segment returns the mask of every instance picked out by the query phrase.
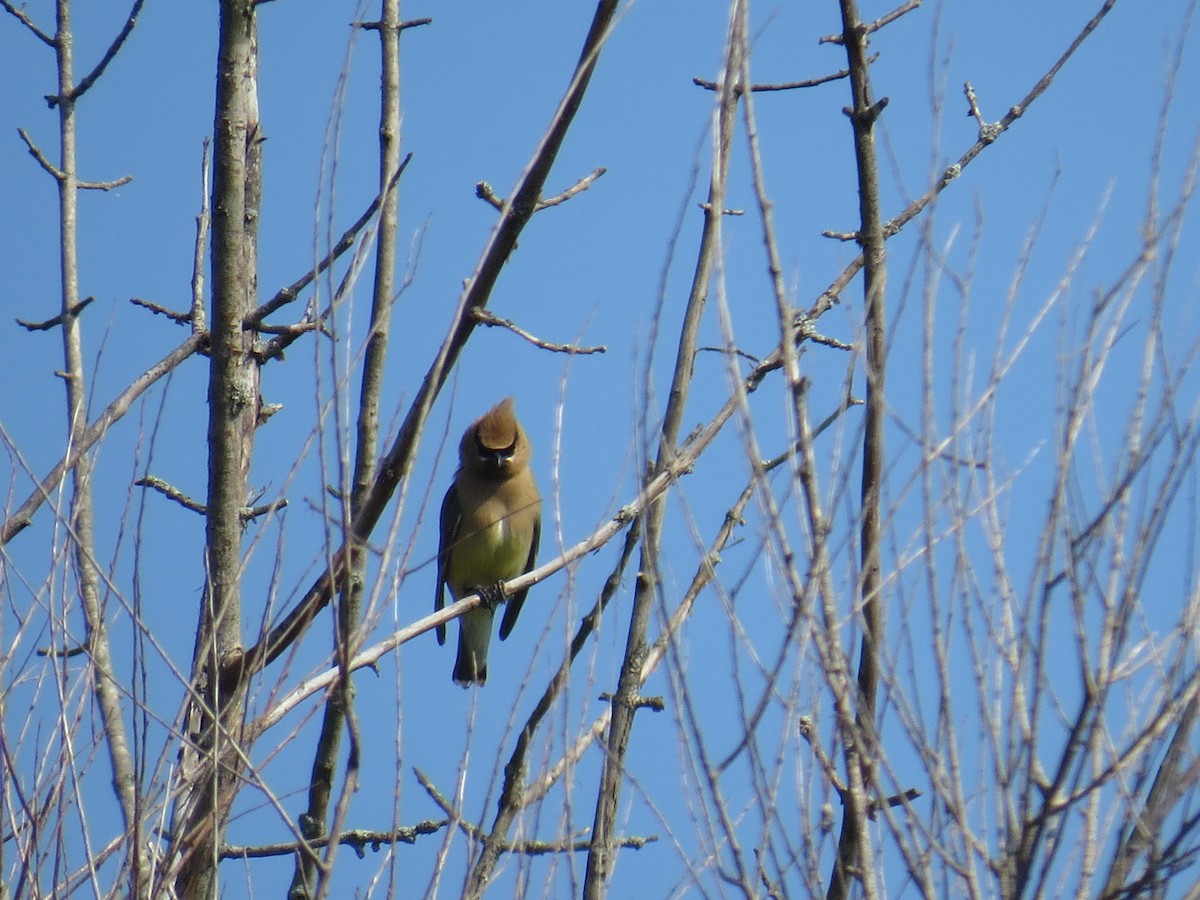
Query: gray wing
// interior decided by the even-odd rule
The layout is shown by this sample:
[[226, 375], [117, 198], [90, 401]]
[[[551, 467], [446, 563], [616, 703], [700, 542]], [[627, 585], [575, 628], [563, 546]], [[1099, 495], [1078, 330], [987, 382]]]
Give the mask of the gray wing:
[[[444, 593], [449, 554], [456, 541], [462, 515], [456, 488], [457, 477], [446, 493], [441, 507], [439, 548], [437, 558], [437, 572], [435, 586], [435, 612], [444, 608]], [[443, 624], [436, 627], [436, 634], [439, 645], [445, 644], [447, 627]]]
[[[500, 640], [506, 639], [514, 626], [523, 605], [528, 589], [526, 588], [517, 592], [508, 599], [499, 631]], [[528, 558], [522, 574], [527, 573], [535, 568], [535, 563], [540, 541], [541, 520], [539, 516], [535, 523]]]

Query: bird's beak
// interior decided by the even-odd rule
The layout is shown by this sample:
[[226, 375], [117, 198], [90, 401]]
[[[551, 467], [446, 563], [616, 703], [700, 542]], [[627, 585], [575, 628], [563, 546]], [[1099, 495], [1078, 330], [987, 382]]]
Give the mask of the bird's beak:
[[502, 470], [505, 464], [512, 458], [512, 453], [502, 450], [500, 451], [489, 451], [481, 454], [481, 458], [488, 467], [498, 472]]

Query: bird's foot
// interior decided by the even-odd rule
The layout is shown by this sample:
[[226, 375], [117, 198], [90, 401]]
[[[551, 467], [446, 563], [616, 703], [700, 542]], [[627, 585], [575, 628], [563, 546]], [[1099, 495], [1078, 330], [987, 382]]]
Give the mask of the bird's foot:
[[475, 587], [476, 593], [480, 596], [481, 602], [481, 606], [490, 610], [495, 610], [497, 606], [507, 601], [508, 597], [503, 588], [503, 582], [499, 582], [489, 585], [479, 585]]

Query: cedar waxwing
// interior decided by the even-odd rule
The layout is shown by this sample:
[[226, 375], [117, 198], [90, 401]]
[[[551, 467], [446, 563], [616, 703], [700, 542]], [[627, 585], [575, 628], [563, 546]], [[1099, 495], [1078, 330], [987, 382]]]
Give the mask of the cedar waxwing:
[[[444, 606], [443, 586], [448, 586], [455, 601], [478, 592], [484, 603], [459, 618], [460, 628], [457, 656], [452, 679], [463, 687], [487, 681], [487, 655], [496, 603], [505, 599], [501, 583], [533, 570], [540, 539], [540, 498], [530, 467], [531, 446], [514, 413], [511, 396], [496, 405], [467, 429], [459, 445], [460, 467], [441, 507], [435, 610]], [[509, 596], [499, 632], [502, 641], [511, 632], [527, 593], [527, 588]], [[439, 645], [445, 642], [445, 625], [436, 628]]]

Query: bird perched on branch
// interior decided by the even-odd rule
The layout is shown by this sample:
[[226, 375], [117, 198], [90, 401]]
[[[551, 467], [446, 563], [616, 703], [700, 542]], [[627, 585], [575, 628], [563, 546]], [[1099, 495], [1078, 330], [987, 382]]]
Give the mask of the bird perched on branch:
[[[484, 684], [487, 677], [487, 655], [496, 605], [507, 600], [498, 636], [503, 640], [511, 632], [525, 599], [527, 588], [506, 597], [502, 584], [533, 569], [540, 540], [541, 516], [540, 496], [530, 468], [531, 445], [516, 417], [511, 396], [492, 408], [466, 430], [459, 445], [460, 465], [441, 507], [435, 610], [444, 606], [444, 586], [448, 586], [454, 601], [478, 592], [482, 604], [461, 616], [457, 657], [453, 672], [453, 681], [465, 687], [473, 683]], [[438, 644], [445, 644], [445, 625], [437, 626]]]

